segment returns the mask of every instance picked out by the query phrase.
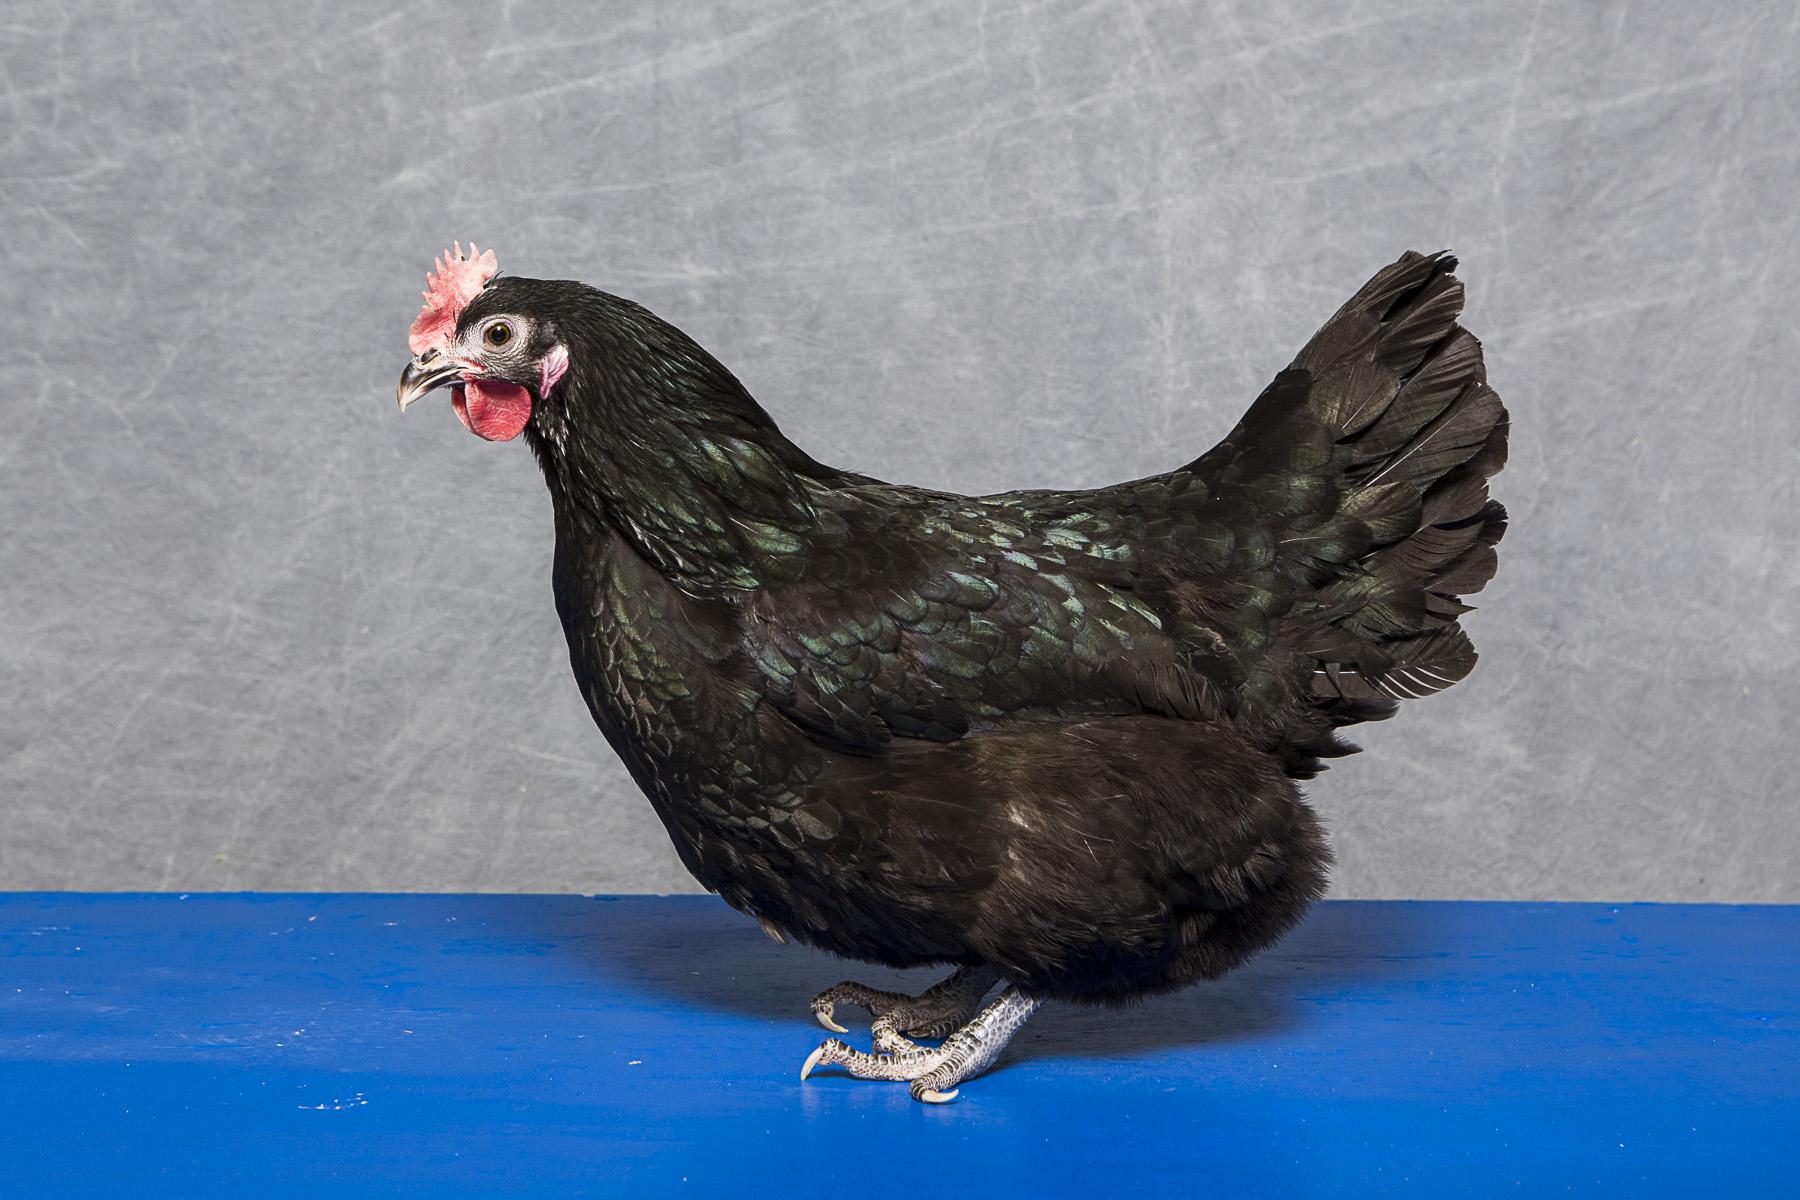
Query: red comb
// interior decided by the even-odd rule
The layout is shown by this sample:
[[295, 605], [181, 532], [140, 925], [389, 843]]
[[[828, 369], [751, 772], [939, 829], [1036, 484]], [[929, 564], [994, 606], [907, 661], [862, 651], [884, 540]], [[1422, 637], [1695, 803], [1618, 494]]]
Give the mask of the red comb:
[[434, 262], [434, 270], [428, 277], [424, 306], [409, 330], [409, 347], [415, 356], [442, 345], [454, 331], [461, 311], [497, 273], [497, 259], [494, 251], [479, 252], [473, 242], [466, 256], [458, 242]]

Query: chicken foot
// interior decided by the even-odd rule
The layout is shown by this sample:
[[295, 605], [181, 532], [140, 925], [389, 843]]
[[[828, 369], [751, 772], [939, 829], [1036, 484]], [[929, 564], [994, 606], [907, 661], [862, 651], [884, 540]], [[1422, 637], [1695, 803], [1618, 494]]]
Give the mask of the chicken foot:
[[944, 1038], [967, 1022], [978, 1010], [982, 999], [1000, 976], [996, 970], [985, 965], [960, 967], [954, 974], [917, 996], [879, 990], [853, 981], [844, 981], [818, 994], [810, 1004], [819, 1024], [836, 1033], [848, 1032], [833, 1019], [838, 1004], [851, 1004], [868, 1010], [873, 1018], [871, 1030], [877, 1050], [894, 1054], [918, 1048], [908, 1037]]
[[858, 1079], [909, 1081], [913, 1099], [929, 1103], [945, 1103], [957, 1097], [957, 1085], [989, 1068], [1015, 1033], [1043, 1002], [1011, 985], [938, 1047], [917, 1046], [896, 1052], [864, 1053], [837, 1039], [829, 1039], [811, 1053], [800, 1072], [803, 1082], [818, 1065], [839, 1064]]

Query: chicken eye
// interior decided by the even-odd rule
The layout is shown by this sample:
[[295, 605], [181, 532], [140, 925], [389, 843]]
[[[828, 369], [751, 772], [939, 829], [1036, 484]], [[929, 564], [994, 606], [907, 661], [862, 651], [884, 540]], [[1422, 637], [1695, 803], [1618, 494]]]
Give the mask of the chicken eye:
[[489, 346], [497, 348], [507, 345], [513, 338], [513, 329], [507, 322], [497, 322], [487, 327], [484, 333], [484, 339]]

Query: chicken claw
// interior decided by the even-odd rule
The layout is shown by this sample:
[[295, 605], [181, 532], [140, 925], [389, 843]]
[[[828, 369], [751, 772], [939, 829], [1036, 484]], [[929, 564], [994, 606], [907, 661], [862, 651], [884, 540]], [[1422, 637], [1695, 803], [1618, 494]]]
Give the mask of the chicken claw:
[[989, 1068], [1015, 1033], [1043, 1002], [1015, 987], [1009, 987], [968, 1022], [952, 1032], [940, 1046], [928, 1047], [906, 1043], [905, 1048], [868, 1053], [855, 1049], [839, 1039], [827, 1039], [808, 1056], [799, 1076], [804, 1081], [820, 1065], [840, 1065], [858, 1079], [909, 1081], [912, 1098], [925, 1103], [947, 1103], [958, 1095], [957, 1085]]

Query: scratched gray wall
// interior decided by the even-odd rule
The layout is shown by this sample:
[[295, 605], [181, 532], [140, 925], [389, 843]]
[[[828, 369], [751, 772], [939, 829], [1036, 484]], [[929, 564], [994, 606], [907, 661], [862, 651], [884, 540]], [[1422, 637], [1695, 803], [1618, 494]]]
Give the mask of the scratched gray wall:
[[452, 236], [495, 245], [512, 272], [576, 276], [643, 300], [709, 345], [819, 457], [887, 477], [964, 490], [1097, 484], [1158, 470], [1211, 444], [1265, 381], [1363, 278], [1406, 247], [1459, 249], [1495, 381], [1515, 412], [1514, 461], [1497, 488], [1516, 516], [1500, 575], [1471, 626], [1486, 660], [1472, 681], [1382, 727], [1313, 790], [1336, 829], [1343, 896], [1798, 900], [1796, 536], [1799, 8], [1792, 2], [1205, 4], [470, 4], [386, 16], [295, 2], [89, 5], [9, 0], [0, 27], [0, 340], [0, 888], [684, 890], [693, 886], [579, 703], [550, 603], [548, 505], [526, 448], [475, 441], [438, 402], [396, 415], [392, 394], [424, 270]]

